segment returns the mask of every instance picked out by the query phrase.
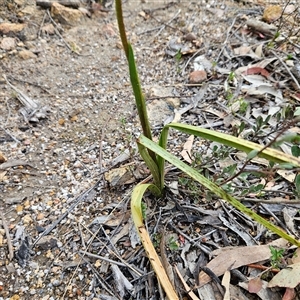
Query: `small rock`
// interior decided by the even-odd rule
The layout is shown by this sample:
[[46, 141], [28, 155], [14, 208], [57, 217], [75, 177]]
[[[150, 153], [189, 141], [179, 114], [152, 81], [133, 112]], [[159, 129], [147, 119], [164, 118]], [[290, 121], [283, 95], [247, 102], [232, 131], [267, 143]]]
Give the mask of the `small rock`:
[[31, 216], [27, 214], [27, 216], [26, 214], [23, 218], [23, 222], [25, 226], [26, 225], [32, 223], [33, 220], [32, 220]]
[[275, 21], [281, 17], [282, 15], [282, 10], [281, 6], [277, 5], [271, 5], [267, 7], [266, 7], [264, 11], [262, 19], [268, 23], [271, 23]]
[[0, 46], [1, 49], [6, 50], [11, 50], [15, 48], [16, 44], [15, 39], [10, 37], [6, 37], [2, 39]]
[[8, 160], [7, 159], [3, 154], [4, 153], [0, 152], [0, 163], [3, 163]]
[[177, 108], [177, 110], [180, 106], [180, 98], [168, 98], [167, 97], [166, 102], [174, 108]]
[[112, 187], [114, 187], [119, 186], [124, 184], [133, 177], [132, 172], [131, 172], [129, 167], [119, 167], [121, 168], [116, 168], [109, 171], [104, 174], [105, 180], [109, 182]]
[[44, 219], [45, 215], [42, 213], [38, 213], [37, 218], [35, 219], [40, 220]]
[[207, 79], [207, 73], [203, 70], [197, 70], [199, 71], [194, 71], [190, 73], [189, 78], [190, 83], [201, 83]]
[[47, 250], [52, 249], [57, 247], [58, 240], [54, 237], [50, 235], [48, 236], [44, 236], [37, 242], [36, 246], [43, 250]]
[[19, 56], [19, 57], [25, 60], [32, 58], [36, 58], [36, 55], [32, 52], [28, 50], [21, 50], [21, 52], [20, 50], [18, 54]]
[[54, 24], [48, 24], [42, 27], [42, 32], [43, 32], [50, 35], [54, 35], [55, 33], [55, 29], [53, 25]]
[[26, 1], [24, 0], [14, 0], [13, 2], [19, 6], [23, 6], [24, 5]]
[[185, 39], [183, 40], [190, 41], [192, 41], [190, 42], [197, 40], [197, 38], [195, 34], [191, 33], [187, 33], [183, 38]]
[[36, 7], [31, 5], [30, 6], [26, 6], [24, 9], [23, 8], [21, 12], [26, 15], [32, 15], [36, 13]]
[[11, 33], [17, 33], [22, 31], [26, 26], [26, 24], [22, 24], [8, 23], [3, 23], [1, 24], [0, 25], [0, 33], [7, 35]]
[[147, 104], [148, 115], [150, 123], [153, 125], [159, 125], [164, 124], [164, 121], [170, 117], [174, 115], [173, 107], [163, 100], [155, 100]]
[[52, 17], [56, 18], [59, 22], [63, 24], [74, 25], [78, 24], [83, 16], [82, 12], [76, 9], [69, 8], [54, 2], [51, 7], [51, 13]]
[[156, 85], [158, 86], [151, 86], [151, 88], [149, 90], [149, 97], [169, 97], [173, 95], [172, 90], [173, 92], [173, 87], [163, 87]]

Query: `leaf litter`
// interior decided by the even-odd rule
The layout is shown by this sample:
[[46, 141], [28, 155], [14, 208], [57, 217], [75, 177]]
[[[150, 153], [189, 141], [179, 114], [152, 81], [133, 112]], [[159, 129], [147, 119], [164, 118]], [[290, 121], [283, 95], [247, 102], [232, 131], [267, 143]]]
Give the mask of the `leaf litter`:
[[[0, 291], [2, 299], [37, 297], [44, 299], [68, 298], [89, 299], [135, 299], [164, 298], [131, 224], [128, 206], [131, 184], [148, 177], [147, 172], [134, 172], [143, 169], [134, 146], [134, 138], [138, 133], [138, 125], [134, 110], [124, 61], [116, 39], [112, 2], [106, 0], [97, 9], [91, 8], [91, 20], [85, 19], [81, 25], [68, 27], [54, 22], [41, 12], [27, 16], [39, 24], [54, 26], [56, 35], [44, 31], [39, 38], [30, 40], [30, 31], [24, 31], [25, 41], [19, 41], [16, 51], [1, 50], [0, 57], [3, 63], [1, 102], [1, 151], [6, 156], [1, 165], [1, 205], [3, 212], [0, 234], [2, 264], [1, 269]], [[299, 38], [297, 41], [297, 23], [300, 7], [280, 6], [265, 11], [261, 3], [241, 4], [208, 2], [205, 7], [200, 3], [148, 3], [128, 5], [128, 11], [135, 21], [125, 18], [131, 25], [130, 34], [135, 48], [146, 94], [155, 84], [160, 89], [155, 96], [157, 103], [164, 103], [171, 120], [176, 120], [239, 135], [260, 143], [268, 143], [296, 110], [299, 91]], [[152, 198], [146, 198], [146, 224], [156, 246], [175, 279], [178, 294], [187, 295], [193, 299], [211, 299], [236, 297], [240, 299], [252, 299], [247, 291], [257, 295], [257, 299], [296, 299], [299, 293], [298, 262], [289, 262], [295, 251], [283, 242], [278, 249], [286, 249], [286, 263], [276, 276], [267, 273], [266, 280], [262, 280], [263, 272], [256, 269], [255, 265], [270, 266], [271, 254], [268, 244], [276, 242], [276, 237], [208, 193], [176, 170], [170, 169], [166, 179], [170, 185], [170, 192], [156, 204]], [[222, 186], [251, 208], [277, 224], [285, 227], [297, 236], [299, 222], [297, 194], [293, 184], [297, 174], [294, 170], [274, 169], [255, 158], [247, 166], [247, 171]], [[221, 184], [240, 169], [247, 158], [232, 150], [194, 138], [192, 142], [184, 134], [173, 133], [168, 145], [173, 153], [184, 156], [197, 169]], [[189, 81], [189, 74], [200, 69], [207, 73], [204, 86]], [[14, 56], [24, 48], [43, 55], [23, 61]], [[11, 95], [12, 83], [22, 105], [33, 104], [22, 113], [25, 119], [19, 116], [20, 105]], [[180, 107], [174, 109], [164, 100], [165, 96], [180, 99]], [[116, 169], [116, 177], [103, 179], [103, 173]], [[9, 242], [16, 252], [12, 261], [8, 250]], [[292, 144], [286, 141], [281, 147], [288, 153]], [[159, 120], [154, 127], [160, 128], [167, 120]], [[171, 88], [163, 98], [163, 86]], [[281, 36], [272, 40], [278, 27]], [[15, 13], [25, 7], [11, 7]], [[32, 167], [38, 170], [39, 176], [33, 175]], [[32, 99], [38, 99], [39, 112]], [[269, 286], [282, 287], [279, 292]], [[247, 278], [247, 271], [256, 276]], [[103, 138], [99, 127], [105, 128]], [[4, 7], [1, 18], [6, 20]], [[210, 22], [215, 16], [219, 22]], [[220, 162], [229, 158], [225, 165]]]

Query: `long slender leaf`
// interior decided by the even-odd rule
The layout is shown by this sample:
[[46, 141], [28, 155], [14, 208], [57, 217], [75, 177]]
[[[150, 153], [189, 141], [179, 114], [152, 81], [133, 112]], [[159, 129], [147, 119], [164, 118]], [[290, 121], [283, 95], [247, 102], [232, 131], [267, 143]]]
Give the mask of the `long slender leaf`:
[[137, 231], [139, 235], [145, 249], [148, 257], [157, 276], [163, 288], [167, 295], [169, 300], [175, 300], [179, 299], [177, 295], [159, 258], [152, 243], [149, 235], [144, 225], [143, 220], [142, 214], [141, 203], [143, 196], [147, 189], [151, 189], [153, 193], [159, 194], [160, 190], [156, 186], [152, 184], [140, 184], [135, 187], [132, 193], [131, 200], [131, 207], [132, 217]]
[[[152, 140], [152, 136], [151, 132], [150, 125], [147, 113], [146, 105], [143, 93], [141, 87], [137, 70], [133, 51], [132, 47], [130, 43], [128, 43], [128, 58], [129, 68], [130, 78], [135, 98], [137, 110], [138, 110], [139, 118], [142, 126], [143, 132], [145, 136]], [[154, 160], [156, 161], [155, 157], [154, 155]]]
[[[165, 127], [177, 129], [177, 130], [193, 135], [199, 136], [205, 139], [212, 141], [218, 142], [221, 144], [227, 145], [242, 151], [248, 153], [254, 150], [260, 151], [264, 147], [260, 145], [240, 138], [238, 138], [228, 134], [222, 133], [207, 129], [185, 124], [171, 123], [165, 126]], [[258, 153], [258, 156], [266, 159], [273, 162], [280, 163], [288, 163], [292, 164], [296, 167], [300, 167], [300, 159], [275, 149], [269, 148], [265, 148], [262, 152]]]
[[[155, 185], [162, 191], [162, 189], [160, 175], [159, 169], [157, 165], [153, 160], [151, 156], [150, 156], [147, 148], [140, 144], [138, 144], [138, 148], [139, 152], [146, 164], [150, 170], [151, 174], [152, 174]], [[161, 194], [160, 192], [159, 196]], [[154, 153], [153, 151], [152, 153]]]
[[169, 153], [164, 149], [157, 144], [150, 140], [145, 136], [141, 135], [137, 142], [144, 146], [153, 151], [158, 155], [165, 159], [188, 175], [218, 196], [229, 203], [240, 211], [246, 214], [252, 218], [252, 219], [266, 227], [268, 229], [285, 239], [289, 242], [299, 247], [300, 246], [300, 242], [291, 236], [287, 234], [278, 227], [274, 225], [255, 213], [250, 209], [246, 207], [240, 202], [228, 194], [222, 189], [199, 173], [194, 169], [178, 159], [178, 158], [174, 156]]
[[[161, 183], [160, 181], [161, 189], [164, 189], [164, 171], [165, 161], [161, 156], [157, 156], [157, 161], [160, 177]], [[167, 145], [167, 141], [169, 129], [168, 127], [164, 127], [161, 133], [159, 141], [159, 145], [164, 149], [166, 149]]]

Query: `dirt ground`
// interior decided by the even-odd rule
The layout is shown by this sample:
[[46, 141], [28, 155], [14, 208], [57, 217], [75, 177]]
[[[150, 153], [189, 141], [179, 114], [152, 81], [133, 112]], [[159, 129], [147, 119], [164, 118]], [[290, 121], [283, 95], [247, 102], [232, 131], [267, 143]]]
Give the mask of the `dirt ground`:
[[[120, 162], [132, 165], [138, 161], [134, 142], [140, 131], [128, 76], [127, 63], [119, 40], [113, 4], [108, 1], [105, 6], [106, 11], [94, 10], [90, 16], [83, 16], [78, 24], [68, 25], [52, 21], [45, 9], [36, 6], [33, 0], [5, 1], [0, 4], [0, 22], [27, 24], [24, 36], [14, 36], [16, 45], [8, 50], [0, 48], [0, 150], [5, 161], [12, 163], [10, 168], [0, 168], [0, 199], [2, 226], [0, 230], [0, 299], [121, 299], [121, 295], [113, 296], [112, 274], [106, 279], [107, 266], [92, 257], [88, 257], [88, 263], [82, 259], [84, 251], [89, 251], [88, 245], [95, 232], [94, 225], [117, 208], [116, 221], [122, 215], [121, 227], [128, 223], [129, 215], [125, 214], [130, 186], [119, 183], [112, 187], [103, 176], [103, 171], [110, 169], [113, 161], [129, 149], [129, 158]], [[218, 56], [220, 45], [237, 11], [251, 9], [253, 5], [244, 6], [238, 3], [223, 1], [132, 1], [124, 1], [124, 13], [127, 32], [134, 49], [145, 94], [152, 99], [167, 89], [172, 97], [179, 99], [179, 108], [185, 104], [181, 100], [197, 93], [198, 86], [187, 86], [192, 65], [186, 62], [197, 51], [213, 58]], [[16, 252], [26, 237], [31, 245], [45, 229], [50, 227], [64, 213], [70, 208], [79, 195], [97, 183], [97, 188], [83, 200], [43, 239], [39, 241], [21, 257], [16, 257]], [[179, 63], [176, 57], [166, 54], [171, 40], [180, 38], [191, 31], [196, 36], [197, 43], [186, 42], [191, 51], [180, 64], [181, 71], [178, 71]], [[11, 87], [7, 81], [37, 103], [44, 114], [31, 120], [26, 119], [19, 110], [24, 106], [17, 97], [18, 92]], [[123, 258], [130, 256], [130, 239], [119, 237], [122, 246], [118, 251]], [[4, 222], [9, 231], [14, 258], [9, 258], [7, 237], [5, 235]], [[93, 242], [93, 253], [101, 254], [102, 242], [98, 240]], [[111, 283], [107, 291], [97, 283], [101, 278]], [[50, 23], [55, 27], [54, 33], [41, 29]], [[106, 227], [104, 235], [115, 230], [114, 224]], [[19, 54], [25, 49], [31, 53], [26, 59]], [[88, 8], [88, 4], [82, 2], [81, 7]], [[154, 124], [158, 130], [164, 121], [159, 124]], [[141, 177], [149, 174], [144, 170]], [[218, 96], [209, 95], [211, 100]], [[155, 87], [157, 95], [152, 95]], [[221, 10], [227, 13], [218, 15]], [[122, 299], [134, 299], [127, 296]]]

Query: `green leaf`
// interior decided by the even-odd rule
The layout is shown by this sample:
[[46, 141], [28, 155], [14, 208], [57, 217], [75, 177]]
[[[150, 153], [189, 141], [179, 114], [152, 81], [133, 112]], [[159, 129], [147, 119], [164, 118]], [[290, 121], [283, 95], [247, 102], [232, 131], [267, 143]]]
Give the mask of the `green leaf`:
[[259, 151], [255, 149], [255, 150], [250, 151], [247, 156], [247, 159], [250, 160], [257, 156], [257, 155]]
[[299, 247], [300, 246], [300, 242], [291, 236], [287, 234], [278, 227], [258, 215], [250, 209], [246, 207], [239, 201], [234, 198], [228, 194], [222, 189], [199, 173], [194, 169], [189, 166], [174, 156], [169, 153], [158, 145], [141, 134], [138, 140], [140, 144], [150, 149], [158, 155], [162, 157], [169, 162], [197, 181], [216, 195], [222, 199], [228, 202], [233, 206], [250, 217], [276, 234], [285, 239], [289, 242]]
[[298, 174], [295, 179], [295, 184], [297, 193], [299, 194], [300, 192], [300, 175]]
[[[149, 153], [147, 148], [142, 145], [138, 143], [137, 144], [139, 152], [143, 159], [146, 164], [150, 170], [151, 173], [153, 177], [154, 182], [158, 189], [161, 191], [163, 190], [163, 184], [161, 187], [161, 181], [159, 169], [157, 163], [154, 161], [153, 160]], [[159, 197], [161, 194], [162, 193], [159, 193]]]
[[294, 116], [300, 116], [300, 107], [296, 107], [296, 109], [294, 113]]
[[293, 145], [291, 148], [291, 152], [293, 156], [298, 157], [300, 156], [300, 149], [298, 145]]
[[217, 142], [221, 144], [226, 145], [247, 153], [247, 154], [253, 150], [259, 151], [258, 156], [266, 159], [270, 162], [281, 163], [291, 163], [296, 167], [300, 167], [300, 159], [296, 158], [293, 156], [272, 148], [267, 148], [261, 151], [264, 147], [255, 143], [227, 134], [218, 132], [211, 130], [185, 124], [171, 123], [165, 126], [166, 127], [173, 128], [182, 132], [192, 135], [199, 136], [203, 138], [208, 140]]

